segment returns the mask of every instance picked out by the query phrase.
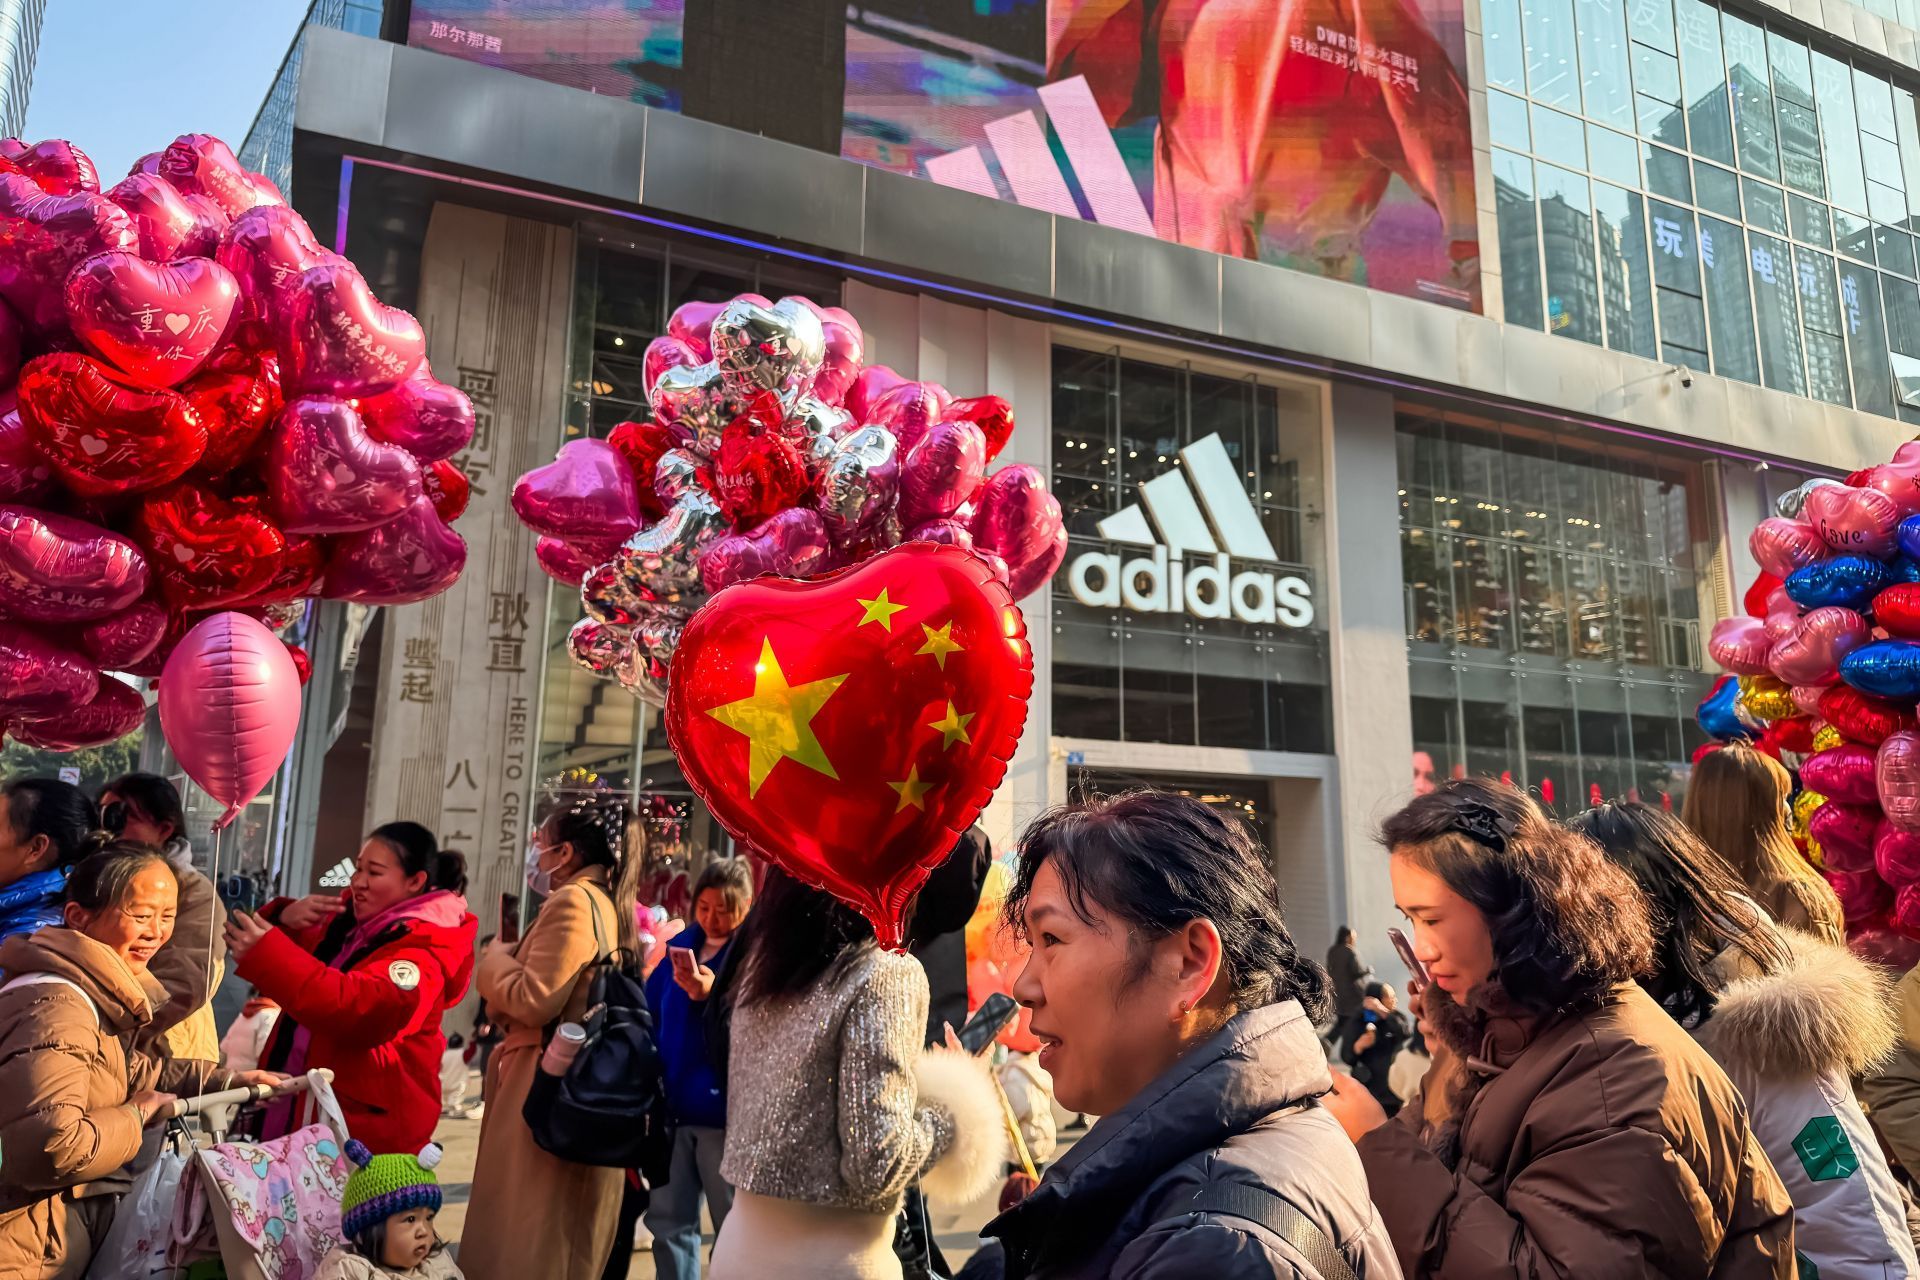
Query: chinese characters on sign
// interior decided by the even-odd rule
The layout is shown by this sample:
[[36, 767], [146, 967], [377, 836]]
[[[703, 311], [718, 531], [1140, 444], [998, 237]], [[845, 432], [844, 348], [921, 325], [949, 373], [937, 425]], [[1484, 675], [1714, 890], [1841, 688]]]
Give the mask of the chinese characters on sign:
[[404, 643], [400, 698], [404, 702], [432, 704], [437, 696], [435, 677], [439, 658], [438, 641], [432, 637], [417, 636], [407, 638]]
[[487, 35], [478, 31], [463, 29], [444, 21], [435, 20], [430, 22], [428, 32], [430, 39], [494, 53], [502, 52], [502, 41], [500, 37]]
[[455, 764], [446, 784], [442, 808], [443, 824], [442, 844], [449, 847], [472, 843], [477, 837], [468, 827], [477, 825], [480, 812], [480, 789], [474, 777], [471, 757], [461, 757]]
[[475, 422], [474, 433], [467, 449], [455, 457], [454, 463], [469, 479], [473, 500], [484, 498], [487, 492], [482, 480], [491, 481], [494, 465], [494, 433], [497, 375], [495, 371], [462, 365], [457, 368], [456, 386], [468, 395], [473, 407]]
[[1418, 60], [1399, 51], [1356, 39], [1354, 35], [1317, 26], [1313, 38], [1297, 35], [1289, 37], [1289, 47], [1292, 52], [1333, 64], [1365, 78], [1418, 92], [1420, 87]]
[[521, 673], [525, 671], [524, 650], [528, 628], [529, 601], [526, 592], [491, 592], [488, 628], [490, 654], [487, 671]]

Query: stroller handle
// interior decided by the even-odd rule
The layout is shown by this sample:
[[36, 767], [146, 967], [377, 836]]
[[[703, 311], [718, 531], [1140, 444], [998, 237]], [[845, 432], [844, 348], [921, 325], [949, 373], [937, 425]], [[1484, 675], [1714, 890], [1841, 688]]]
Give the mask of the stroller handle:
[[[168, 1120], [190, 1115], [198, 1115], [211, 1106], [237, 1105], [306, 1092], [309, 1088], [309, 1081], [306, 1075], [291, 1077], [278, 1086], [253, 1085], [237, 1087], [191, 1097], [177, 1098], [157, 1114], [157, 1119]], [[331, 1069], [320, 1068], [315, 1071], [322, 1079], [330, 1083], [334, 1077]]]

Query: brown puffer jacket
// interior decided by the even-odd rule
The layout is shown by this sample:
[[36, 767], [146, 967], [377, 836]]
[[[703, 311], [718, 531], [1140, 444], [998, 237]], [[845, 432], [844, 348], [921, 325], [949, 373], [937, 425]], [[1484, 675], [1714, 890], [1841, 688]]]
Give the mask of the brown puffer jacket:
[[0, 970], [8, 983], [30, 979], [0, 993], [0, 1277], [33, 1277], [78, 1275], [95, 1245], [89, 1230], [104, 1219], [83, 1202], [91, 1184], [114, 1173], [134, 1157], [141, 1144], [142, 1118], [128, 1100], [141, 1090], [170, 1087], [208, 1064], [160, 1060], [127, 1051], [127, 1043], [150, 1018], [153, 1004], [165, 999], [164, 988], [149, 975], [136, 975], [113, 950], [71, 929], [52, 927], [0, 942]]
[[1600, 1008], [1533, 1028], [1505, 1017], [1492, 1020], [1473, 1067], [1488, 1076], [1467, 1108], [1461, 1127], [1457, 1168], [1451, 1169], [1420, 1140], [1418, 1104], [1360, 1140], [1358, 1150], [1406, 1275], [1447, 1280], [1533, 1280], [1577, 1276], [1584, 1280], [1753, 1280], [1796, 1276], [1791, 1202], [1751, 1132], [1744, 1102], [1713, 1060], [1637, 986], [1623, 983]]

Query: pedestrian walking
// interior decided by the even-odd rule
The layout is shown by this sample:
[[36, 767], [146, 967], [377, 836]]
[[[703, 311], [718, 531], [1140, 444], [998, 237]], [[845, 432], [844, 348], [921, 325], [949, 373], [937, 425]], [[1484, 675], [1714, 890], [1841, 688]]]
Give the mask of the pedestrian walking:
[[1900, 1190], [1853, 1092], [1851, 1080], [1887, 1058], [1898, 1032], [1886, 980], [1848, 950], [1772, 924], [1708, 847], [1676, 817], [1640, 804], [1611, 804], [1578, 815], [1568, 826], [1590, 838], [1637, 882], [1654, 910], [1654, 964], [1640, 984], [1714, 1056], [1747, 1101], [1752, 1127], [1793, 1201], [1796, 1250], [1821, 1280], [1881, 1280], [1890, 1275], [1920, 1275]]
[[1333, 1006], [1333, 1019], [1331, 1037], [1337, 1046], [1347, 1026], [1364, 1006], [1366, 984], [1373, 978], [1373, 969], [1358, 953], [1353, 928], [1342, 925], [1327, 953], [1327, 971], [1330, 977]]
[[1367, 985], [1362, 1007], [1342, 1031], [1342, 1058], [1352, 1069], [1354, 1078], [1365, 1085], [1390, 1116], [1397, 1114], [1404, 1100], [1390, 1087], [1391, 1069], [1396, 1058], [1413, 1036], [1413, 1025], [1397, 1007], [1397, 994], [1390, 984], [1371, 982]]
[[1607, 861], [1593, 843], [1558, 826], [1528, 797], [1506, 784], [1455, 779], [1405, 806], [1382, 827], [1396, 903], [1412, 923], [1414, 952], [1432, 979], [1418, 994], [1422, 1027], [1434, 1059], [1418, 1095], [1392, 1120], [1361, 1084], [1338, 1078], [1327, 1104], [1353, 1137], [1404, 1271], [1438, 1280], [1562, 1276], [1680, 1280], [1790, 1280], [1795, 1274], [1792, 1204], [1748, 1126], [1746, 1105], [1718, 1065], [1633, 981], [1654, 959], [1649, 907], [1629, 875]]
[[1682, 812], [1683, 821], [1729, 866], [1750, 897], [1779, 925], [1811, 934], [1836, 946], [1844, 945], [1844, 915], [1837, 896], [1821, 875], [1795, 849], [1785, 821], [1793, 789], [1792, 777], [1778, 759], [1735, 743], [1707, 753], [1694, 766]]
[[1006, 1152], [1001, 1111], [984, 1063], [951, 1049], [922, 1050], [929, 997], [925, 971], [912, 956], [879, 950], [867, 919], [833, 898], [769, 867], [734, 970], [728, 1077], [728, 1137], [720, 1175], [735, 1187], [734, 1204], [716, 1244], [710, 1273], [714, 1280], [754, 1280], [774, 1274], [789, 1280], [899, 1280], [903, 1268], [892, 1248], [903, 1192], [918, 1177], [929, 1195], [962, 1204], [996, 1184]]
[[505, 1038], [491, 1056], [485, 1088], [486, 1106], [459, 1258], [469, 1280], [598, 1280], [609, 1259], [622, 1201], [624, 1170], [566, 1162], [538, 1147], [523, 1111], [546, 1040], [559, 1023], [584, 1019], [594, 967], [618, 948], [630, 955], [635, 942], [635, 881], [641, 853], [631, 812], [616, 798], [594, 795], [571, 801], [540, 824], [528, 848], [527, 887], [546, 899], [519, 942], [494, 939], [480, 960], [477, 988]]
[[[717, 1233], [732, 1203], [732, 1189], [719, 1173], [726, 1137], [727, 1102], [724, 1079], [709, 1053], [705, 1031], [705, 1007], [739, 930], [753, 905], [752, 871], [743, 857], [710, 860], [696, 880], [693, 895], [694, 925], [673, 938], [666, 961], [647, 979], [647, 997], [656, 1019], [656, 1042], [664, 1061], [667, 1101], [674, 1128], [670, 1173], [665, 1185], [651, 1190], [645, 1215], [657, 1280], [697, 1280], [701, 1274], [701, 1203], [704, 1196]], [[615, 1249], [605, 1280], [626, 1275], [626, 1261]]]
[[103, 848], [113, 837], [96, 826], [96, 812], [78, 788], [53, 779], [31, 777], [15, 780], [0, 788], [0, 939], [62, 922], [65, 885], [72, 869], [82, 858]]
[[1330, 1073], [1313, 1025], [1330, 1013], [1329, 978], [1294, 945], [1281, 912], [1267, 852], [1238, 820], [1185, 795], [1141, 791], [1054, 810], [1026, 829], [1005, 918], [1033, 948], [1013, 992], [1034, 1013], [1030, 1029], [1043, 1045], [1039, 1056], [1062, 1106], [1102, 1117], [1048, 1169], [1036, 1190], [984, 1228], [1004, 1245], [1008, 1280], [1141, 1280], [1178, 1275], [1220, 1280], [1332, 1280], [1348, 1271], [1364, 1280], [1396, 1280], [1400, 1273], [1358, 1159], [1336, 1122], [1313, 1102], [1330, 1087]]
[[[376, 1154], [416, 1152], [430, 1140], [441, 1114], [440, 1068], [446, 1042], [441, 1027], [446, 1009], [460, 1001], [471, 978], [476, 921], [462, 896], [436, 887], [437, 840], [416, 823], [395, 822], [374, 829], [360, 851], [347, 893], [271, 901], [259, 914], [233, 912], [225, 934], [239, 974], [281, 1007], [264, 1060], [268, 1068], [298, 1074], [321, 1066], [335, 1072], [333, 1086], [350, 1132]], [[262, 1136], [277, 1137], [299, 1127], [297, 1100], [288, 1097], [268, 1106]]]

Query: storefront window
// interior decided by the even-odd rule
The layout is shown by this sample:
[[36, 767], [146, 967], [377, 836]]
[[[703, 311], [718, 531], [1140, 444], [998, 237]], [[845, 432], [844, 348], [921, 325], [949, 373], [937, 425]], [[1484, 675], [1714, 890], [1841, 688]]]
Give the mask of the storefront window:
[[1140, 359], [1115, 351], [1059, 346], [1053, 351], [1053, 488], [1065, 511], [1070, 540], [1068, 559], [1054, 582], [1054, 733], [1064, 737], [1317, 752], [1329, 749], [1326, 640], [1318, 615], [1321, 391], [1315, 384], [1265, 381], [1229, 371]]
[[1691, 510], [1692, 470], [1677, 459], [1509, 428], [1407, 416], [1398, 435], [1404, 569], [1416, 764], [1437, 776], [1502, 776], [1533, 788], [1558, 808], [1629, 796], [1655, 803], [1677, 803], [1698, 737], [1690, 713], [1711, 680], [1699, 672], [1702, 658]]

